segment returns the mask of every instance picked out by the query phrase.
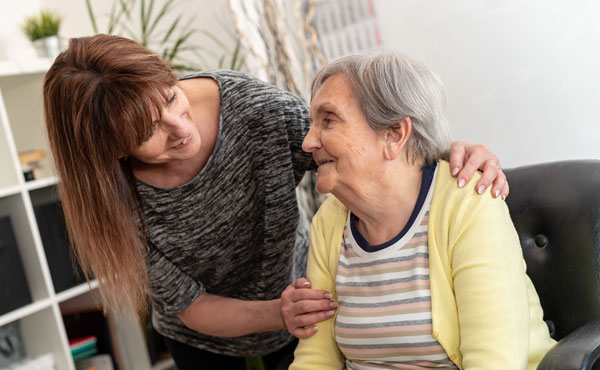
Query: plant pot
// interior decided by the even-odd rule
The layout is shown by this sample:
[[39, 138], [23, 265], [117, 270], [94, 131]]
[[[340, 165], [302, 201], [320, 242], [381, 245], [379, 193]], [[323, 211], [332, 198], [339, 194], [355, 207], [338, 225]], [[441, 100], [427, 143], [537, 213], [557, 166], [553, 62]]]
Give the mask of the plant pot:
[[42, 58], [49, 58], [53, 60], [57, 57], [61, 50], [60, 41], [59, 36], [49, 36], [44, 38], [38, 39], [33, 41], [33, 44], [39, 57]]

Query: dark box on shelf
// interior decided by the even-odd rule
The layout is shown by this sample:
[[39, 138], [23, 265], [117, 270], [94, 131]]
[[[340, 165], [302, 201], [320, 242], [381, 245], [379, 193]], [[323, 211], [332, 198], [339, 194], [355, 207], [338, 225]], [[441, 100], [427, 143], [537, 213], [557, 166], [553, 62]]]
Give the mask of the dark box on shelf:
[[13, 310], [19, 308], [32, 302], [32, 300], [19, 251], [14, 234], [10, 217], [0, 218], [0, 315], [4, 314]]
[[60, 292], [80, 284], [84, 281], [83, 275], [78, 265], [73, 263], [71, 258], [69, 242], [63, 212], [58, 202], [50, 202], [34, 206], [34, 210], [47, 261], [49, 266], [50, 271], [55, 291]]
[[5, 326], [0, 327], [0, 368], [5, 369], [9, 365], [21, 360], [24, 358], [24, 349], [20, 329], [20, 323], [17, 321], [5, 325]]

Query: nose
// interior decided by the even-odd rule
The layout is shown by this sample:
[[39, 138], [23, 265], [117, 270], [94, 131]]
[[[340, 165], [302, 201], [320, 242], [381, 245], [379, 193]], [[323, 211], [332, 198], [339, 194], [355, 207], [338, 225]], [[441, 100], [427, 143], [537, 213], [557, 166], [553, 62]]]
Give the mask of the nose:
[[168, 110], [164, 110], [161, 122], [168, 130], [170, 138], [176, 140], [180, 139], [189, 135], [189, 124], [187, 123], [186, 116], [184, 115], [173, 112], [169, 112]]
[[313, 152], [321, 147], [320, 135], [320, 131], [317, 124], [313, 124], [310, 129], [303, 141], [302, 146], [303, 151], [308, 152]]

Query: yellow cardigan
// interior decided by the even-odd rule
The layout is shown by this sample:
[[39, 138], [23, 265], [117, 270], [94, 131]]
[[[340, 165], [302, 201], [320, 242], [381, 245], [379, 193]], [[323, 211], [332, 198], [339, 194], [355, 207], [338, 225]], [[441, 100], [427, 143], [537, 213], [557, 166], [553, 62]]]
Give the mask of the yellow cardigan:
[[[452, 361], [461, 369], [495, 369], [504, 370], [535, 369], [543, 356], [556, 342], [550, 338], [536, 291], [527, 275], [519, 240], [504, 201], [490, 197], [490, 192], [478, 196], [473, 189], [479, 175], [474, 176], [470, 183], [462, 189], [457, 187], [455, 179], [451, 177], [448, 163], [440, 160], [428, 222], [429, 258], [433, 335], [440, 343]], [[336, 300], [335, 281], [343, 230], [348, 210], [335, 196], [329, 196], [316, 214], [311, 226], [311, 241], [307, 269], [307, 277], [314, 288], [331, 292]], [[313, 337], [300, 341], [291, 370], [340, 369], [344, 367], [344, 359], [335, 341], [334, 318], [318, 324], [319, 330]]]

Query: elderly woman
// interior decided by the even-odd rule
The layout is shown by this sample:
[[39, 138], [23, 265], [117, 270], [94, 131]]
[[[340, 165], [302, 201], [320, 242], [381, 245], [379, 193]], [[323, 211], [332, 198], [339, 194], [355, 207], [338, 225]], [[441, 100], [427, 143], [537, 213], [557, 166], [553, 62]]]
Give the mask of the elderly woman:
[[330, 311], [331, 319], [315, 326], [313, 337], [300, 341], [291, 369], [371, 369], [394, 368], [533, 369], [554, 343], [543, 320], [538, 297], [526, 273], [518, 238], [504, 202], [489, 195], [479, 196], [468, 187], [459, 188], [451, 176], [448, 163], [443, 160], [449, 148], [448, 128], [444, 114], [445, 96], [440, 80], [423, 65], [399, 53], [384, 52], [338, 59], [320, 71], [313, 83], [310, 110], [312, 125], [302, 148], [311, 153], [318, 166], [317, 190], [322, 193], [331, 193], [313, 220], [307, 274], [313, 288], [334, 292], [338, 311]]

